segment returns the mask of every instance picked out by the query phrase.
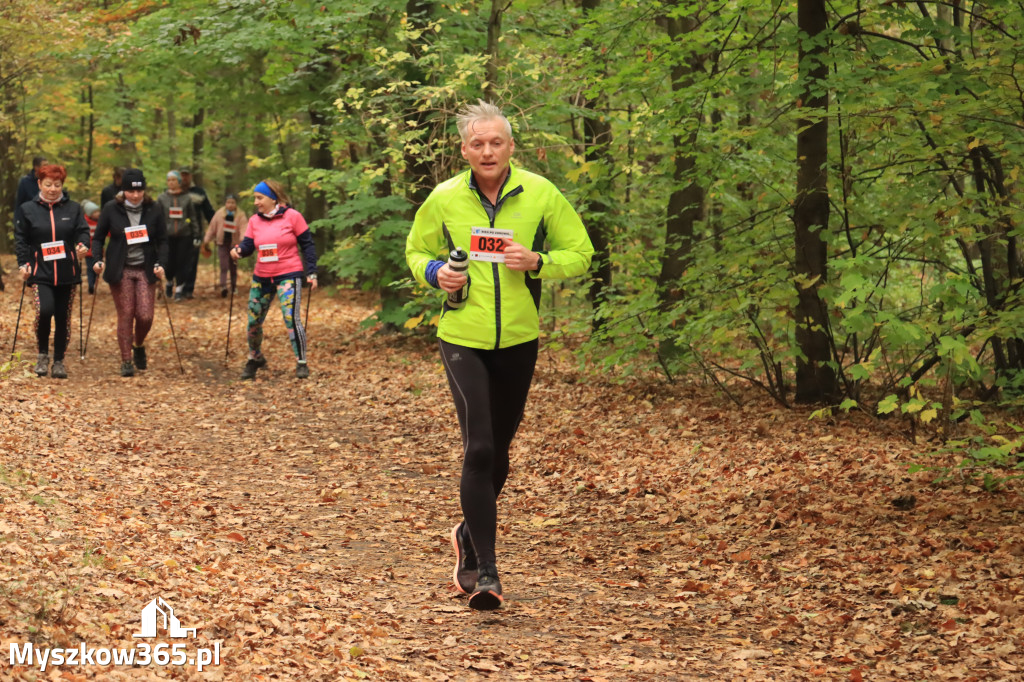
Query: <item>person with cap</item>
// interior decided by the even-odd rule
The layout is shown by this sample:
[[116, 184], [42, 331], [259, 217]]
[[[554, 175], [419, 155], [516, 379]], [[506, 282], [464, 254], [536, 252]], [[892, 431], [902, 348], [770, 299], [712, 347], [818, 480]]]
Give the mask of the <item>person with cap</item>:
[[317, 259], [313, 237], [303, 216], [289, 205], [289, 199], [282, 185], [275, 180], [265, 179], [253, 188], [255, 213], [249, 220], [245, 234], [240, 244], [231, 249], [231, 256], [234, 260], [258, 253], [249, 295], [247, 336], [249, 352], [247, 361], [241, 376], [243, 380], [254, 380], [257, 370], [268, 363], [261, 350], [263, 335], [263, 324], [276, 294], [279, 301], [284, 321], [297, 362], [295, 373], [296, 378], [307, 378], [309, 374], [306, 354], [307, 342], [301, 316], [301, 294], [304, 280], [309, 280], [312, 291], [317, 288]]
[[244, 228], [247, 224], [247, 215], [237, 206], [237, 197], [231, 194], [226, 197], [224, 205], [215, 212], [204, 237], [204, 246], [210, 243], [216, 243], [220, 268], [220, 294], [222, 298], [227, 297], [228, 293], [228, 276], [230, 275], [230, 290], [233, 296], [237, 286], [237, 263], [230, 256], [231, 249], [240, 243]]
[[83, 211], [85, 215], [85, 221], [89, 227], [90, 247], [89, 251], [85, 254], [86, 262], [86, 272], [88, 280], [88, 293], [92, 296], [95, 292], [95, 288], [97, 275], [93, 269], [95, 262], [92, 254], [91, 245], [91, 241], [94, 235], [100, 213], [100, 206], [90, 200], [86, 200], [82, 204]]
[[[199, 233], [203, 233], [203, 221], [210, 222], [215, 212], [213, 207], [204, 188], [193, 183], [193, 174], [191, 169], [182, 167], [179, 171], [181, 176], [183, 190], [189, 193], [196, 208]], [[197, 277], [200, 254], [201, 240], [194, 240], [188, 269], [185, 279], [183, 294], [185, 298], [190, 299], [194, 298], [194, 291]]]
[[167, 189], [156, 199], [163, 208], [168, 238], [168, 254], [166, 262], [166, 289], [165, 294], [169, 297], [173, 294], [175, 302], [184, 301], [184, 294], [193, 246], [193, 242], [201, 238], [198, 214], [191, 194], [183, 189], [181, 174], [176, 170], [170, 170], [166, 176]]
[[[64, 166], [46, 164], [37, 169], [37, 195], [21, 205], [14, 233], [17, 259], [23, 280], [34, 284], [36, 315], [35, 326], [39, 356], [34, 372], [41, 377], [49, 373], [54, 378], [67, 379], [64, 357], [70, 341], [72, 313], [75, 296], [75, 286], [81, 286], [80, 258], [88, 251], [89, 229], [81, 206], [67, 198], [63, 188], [67, 175]], [[49, 339], [52, 324], [54, 329], [53, 366], [49, 367]]]
[[[461, 429], [463, 455], [459, 492], [463, 519], [450, 530], [455, 553], [454, 588], [469, 595], [469, 607], [480, 610], [498, 609], [504, 601], [496, 561], [498, 500], [510, 471], [509, 447], [522, 419], [539, 350], [539, 309], [542, 280], [580, 276], [588, 271], [594, 249], [577, 212], [553, 183], [510, 162], [515, 146], [510, 123], [496, 105], [482, 101], [462, 108], [457, 119], [462, 154], [470, 167], [435, 187], [416, 212], [405, 250], [407, 263], [419, 284], [448, 292], [438, 325], [439, 349]], [[453, 262], [468, 264], [468, 270], [452, 267]]]
[[[117, 337], [121, 360], [120, 373], [123, 377], [133, 376], [136, 369], [145, 370], [148, 365], [145, 341], [154, 319], [156, 282], [165, 276], [162, 264], [168, 259], [168, 243], [164, 207], [146, 193], [146, 181], [142, 170], [130, 168], [123, 171], [122, 191], [102, 208], [92, 245], [95, 262], [93, 268], [109, 284], [117, 312]], [[110, 241], [105, 250], [105, 242], [109, 236]]]

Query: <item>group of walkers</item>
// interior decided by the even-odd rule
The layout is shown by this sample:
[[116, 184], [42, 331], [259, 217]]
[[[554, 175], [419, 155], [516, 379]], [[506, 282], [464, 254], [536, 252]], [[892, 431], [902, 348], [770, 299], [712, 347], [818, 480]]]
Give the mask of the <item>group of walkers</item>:
[[[31, 173], [19, 183], [14, 232], [17, 261], [22, 280], [34, 290], [38, 355], [34, 371], [39, 377], [68, 378], [64, 361], [70, 341], [74, 300], [82, 283], [82, 257], [86, 259], [88, 290], [94, 296], [100, 278], [108, 284], [116, 307], [121, 376], [130, 377], [149, 366], [145, 341], [154, 321], [158, 281], [165, 282], [165, 296], [184, 301], [193, 298], [200, 249], [216, 243], [220, 260], [220, 297], [234, 296], [237, 285], [237, 260], [258, 251], [248, 305], [248, 356], [241, 378], [252, 379], [267, 362], [262, 352], [263, 325], [276, 292], [296, 360], [296, 377], [308, 378], [305, 332], [300, 315], [301, 289], [306, 282], [316, 289], [317, 258], [310, 230], [299, 212], [291, 208], [285, 190], [273, 180], [264, 180], [254, 188], [255, 215], [247, 217], [232, 194], [218, 211], [214, 211], [204, 191], [192, 185], [187, 169], [168, 171], [167, 190], [154, 199], [147, 191], [147, 181], [141, 169], [116, 169], [113, 183], [101, 192], [101, 203], [72, 201], [64, 187], [66, 169], [37, 156]], [[210, 219], [207, 231], [202, 230], [202, 218]], [[53, 330], [52, 365], [50, 353], [51, 326]]]
[[[456, 560], [451, 581], [473, 609], [493, 610], [505, 601], [497, 567], [497, 507], [510, 467], [509, 449], [524, 412], [538, 354], [540, 281], [583, 275], [589, 267], [594, 250], [579, 215], [552, 182], [510, 163], [515, 146], [510, 123], [498, 107], [484, 101], [463, 108], [457, 119], [462, 154], [470, 168], [437, 186], [417, 210], [404, 252], [413, 277], [421, 284], [446, 293], [438, 326], [439, 350], [460, 425], [463, 453], [459, 488], [462, 517], [449, 533]], [[93, 267], [111, 286], [118, 309], [118, 337], [123, 361], [122, 374], [146, 366], [144, 341], [152, 320], [154, 283], [167, 276], [168, 296], [190, 240], [197, 240], [194, 206], [181, 193], [170, 190], [181, 179], [172, 172], [168, 177], [169, 192], [156, 202], [145, 193], [146, 183], [141, 170], [124, 171], [121, 194], [103, 204], [91, 243], [83, 210], [60, 194], [63, 169], [48, 165], [38, 171], [38, 191], [17, 228], [19, 264], [36, 285], [39, 316], [58, 315], [55, 360], [67, 349], [67, 319], [79, 273], [69, 254], [92, 251]], [[257, 254], [249, 300], [248, 357], [242, 376], [250, 380], [267, 361], [260, 351], [263, 321], [277, 296], [297, 361], [296, 376], [307, 377], [305, 334], [299, 312], [304, 281], [316, 288], [316, 252], [304, 217], [291, 207], [283, 186], [269, 179], [253, 187], [254, 212], [240, 241], [235, 227], [246, 220], [231, 197], [212, 217], [205, 241], [216, 241], [223, 262]], [[56, 243], [61, 247], [52, 259], [48, 249]], [[226, 288], [226, 271], [221, 271], [221, 287]], [[46, 352], [41, 330], [40, 355]]]

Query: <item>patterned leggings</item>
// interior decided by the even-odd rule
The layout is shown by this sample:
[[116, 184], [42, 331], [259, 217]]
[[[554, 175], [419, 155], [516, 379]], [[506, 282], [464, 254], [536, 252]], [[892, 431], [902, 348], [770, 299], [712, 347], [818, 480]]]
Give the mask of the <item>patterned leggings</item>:
[[249, 293], [247, 338], [248, 336], [249, 359], [258, 360], [262, 358], [263, 324], [268, 313], [275, 293], [279, 301], [285, 326], [288, 332], [293, 352], [299, 362], [306, 362], [306, 337], [301, 318], [301, 303], [302, 279], [296, 278], [273, 284], [253, 281]]
[[54, 323], [54, 360], [63, 361], [70, 340], [72, 314], [76, 285], [53, 285], [37, 283], [35, 287], [35, 303], [37, 313], [34, 326], [37, 338], [38, 354], [48, 354], [52, 319]]
[[123, 276], [119, 283], [110, 285], [117, 313], [117, 336], [122, 362], [131, 360], [131, 349], [133, 341], [138, 346], [142, 346], [153, 324], [155, 303], [155, 285], [148, 282], [143, 268], [139, 267], [126, 266], [123, 271]]

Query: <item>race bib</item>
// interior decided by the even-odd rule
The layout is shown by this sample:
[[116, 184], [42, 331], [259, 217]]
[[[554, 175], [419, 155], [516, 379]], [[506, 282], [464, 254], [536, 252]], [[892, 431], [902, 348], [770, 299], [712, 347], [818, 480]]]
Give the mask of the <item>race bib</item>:
[[53, 242], [43, 243], [41, 246], [44, 261], [52, 261], [67, 258], [64, 241], [55, 241]]
[[232, 220], [225, 220], [223, 229], [224, 233], [230, 234], [234, 234], [235, 230], [235, 222]]
[[279, 260], [278, 255], [278, 248], [276, 244], [267, 244], [259, 246], [259, 254], [258, 259], [260, 263], [265, 263], [276, 262]]
[[180, 207], [169, 207], [169, 218], [179, 220], [183, 218], [183, 209]]
[[135, 244], [144, 243], [149, 241], [148, 232], [146, 225], [142, 224], [137, 226], [125, 228], [125, 233], [127, 244]]
[[496, 229], [477, 227], [471, 227], [470, 260], [505, 263], [505, 239], [512, 239], [514, 235], [513, 230]]

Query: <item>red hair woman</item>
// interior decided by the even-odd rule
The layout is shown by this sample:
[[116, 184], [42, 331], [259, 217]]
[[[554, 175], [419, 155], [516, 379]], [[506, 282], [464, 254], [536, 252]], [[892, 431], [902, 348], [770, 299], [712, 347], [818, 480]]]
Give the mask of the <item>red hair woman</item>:
[[[37, 316], [35, 325], [39, 353], [35, 371], [40, 378], [49, 372], [53, 378], [68, 378], [63, 362], [70, 339], [75, 286], [81, 286], [80, 258], [88, 252], [89, 230], [81, 205], [69, 199], [63, 188], [67, 175], [63, 165], [42, 165], [36, 172], [38, 195], [21, 205], [19, 217], [15, 225], [15, 248], [22, 279], [34, 285]], [[49, 339], [52, 324], [54, 328], [53, 366], [49, 368]]]

